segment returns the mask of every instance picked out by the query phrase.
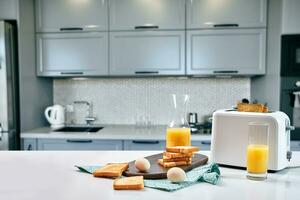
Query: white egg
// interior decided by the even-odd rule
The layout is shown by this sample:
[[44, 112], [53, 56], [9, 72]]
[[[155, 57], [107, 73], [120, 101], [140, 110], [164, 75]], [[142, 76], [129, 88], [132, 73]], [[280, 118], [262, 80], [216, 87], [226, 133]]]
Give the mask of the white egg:
[[140, 171], [145, 172], [149, 170], [150, 168], [150, 162], [145, 158], [140, 158], [136, 160], [135, 163], [135, 167]]
[[168, 180], [174, 183], [182, 182], [186, 179], [186, 175], [185, 171], [178, 167], [174, 167], [170, 169], [169, 169], [167, 173], [167, 176]]

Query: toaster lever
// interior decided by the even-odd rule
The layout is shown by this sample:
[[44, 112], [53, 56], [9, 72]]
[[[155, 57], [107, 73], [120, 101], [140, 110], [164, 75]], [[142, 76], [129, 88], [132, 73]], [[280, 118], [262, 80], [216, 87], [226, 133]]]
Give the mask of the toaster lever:
[[291, 131], [295, 130], [295, 127], [290, 125], [287, 125], [286, 128], [287, 131]]
[[292, 152], [291, 151], [287, 151], [287, 159], [290, 163], [290, 161], [292, 157]]

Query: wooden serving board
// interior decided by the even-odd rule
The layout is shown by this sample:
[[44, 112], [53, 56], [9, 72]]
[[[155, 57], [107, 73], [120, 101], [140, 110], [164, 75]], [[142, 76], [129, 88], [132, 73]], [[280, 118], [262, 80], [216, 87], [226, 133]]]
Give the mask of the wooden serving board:
[[[135, 161], [130, 162], [129, 165], [129, 169], [122, 174], [125, 176], [142, 176], [146, 179], [162, 179], [167, 178], [167, 172], [169, 168], [165, 168], [158, 164], [158, 159], [162, 159], [163, 155], [162, 153], [158, 154], [157, 154], [146, 157], [144, 157], [150, 161], [151, 166], [148, 172], [141, 172], [136, 169], [134, 165]], [[204, 155], [200, 154], [194, 154], [194, 156], [192, 159], [192, 164], [187, 166], [178, 166], [182, 169], [186, 172], [187, 172], [199, 166], [204, 165], [208, 162], [208, 157]]]

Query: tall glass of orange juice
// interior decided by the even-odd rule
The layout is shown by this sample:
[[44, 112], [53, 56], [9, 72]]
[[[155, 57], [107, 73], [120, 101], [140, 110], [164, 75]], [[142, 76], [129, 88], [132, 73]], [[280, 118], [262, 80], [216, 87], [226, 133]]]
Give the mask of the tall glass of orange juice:
[[269, 151], [268, 139], [269, 135], [269, 125], [265, 123], [261, 123], [251, 122], [248, 124], [249, 128], [248, 136], [247, 157], [247, 176], [249, 179], [256, 180], [263, 180], [267, 178], [268, 163]]
[[166, 134], [166, 145], [167, 147], [178, 146], [190, 146], [191, 144], [191, 137], [190, 128], [186, 118], [187, 118], [187, 114], [186, 110], [189, 99], [189, 95], [179, 95], [171, 94], [172, 112], [173, 117], [167, 129]]

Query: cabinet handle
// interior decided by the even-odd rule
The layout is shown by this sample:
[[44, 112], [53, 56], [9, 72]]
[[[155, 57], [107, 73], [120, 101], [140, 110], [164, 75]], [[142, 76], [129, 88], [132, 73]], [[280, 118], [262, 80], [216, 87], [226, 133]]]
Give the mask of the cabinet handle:
[[201, 144], [204, 145], [211, 145], [211, 142], [209, 141], [201, 141]]
[[142, 141], [139, 141], [133, 140], [132, 143], [137, 144], [159, 144], [159, 141], [144, 141], [146, 140]]
[[214, 24], [213, 26], [217, 28], [218, 27], [239, 27], [239, 24]]
[[159, 74], [159, 71], [135, 71], [135, 74]]
[[27, 148], [28, 151], [31, 151], [32, 149], [32, 145], [30, 143]]
[[213, 71], [213, 73], [218, 74], [236, 74], [239, 72], [236, 70], [221, 70], [219, 71]]
[[84, 73], [82, 72], [60, 72], [61, 75], [81, 75]]
[[159, 26], [155, 25], [144, 25], [140, 26], [135, 26], [136, 31], [137, 30], [144, 29], [159, 29]]
[[60, 28], [60, 31], [82, 31], [83, 29], [84, 28], [76, 27], [66, 27], [64, 28]]
[[72, 140], [68, 139], [67, 142], [70, 143], [92, 143], [92, 140]]

